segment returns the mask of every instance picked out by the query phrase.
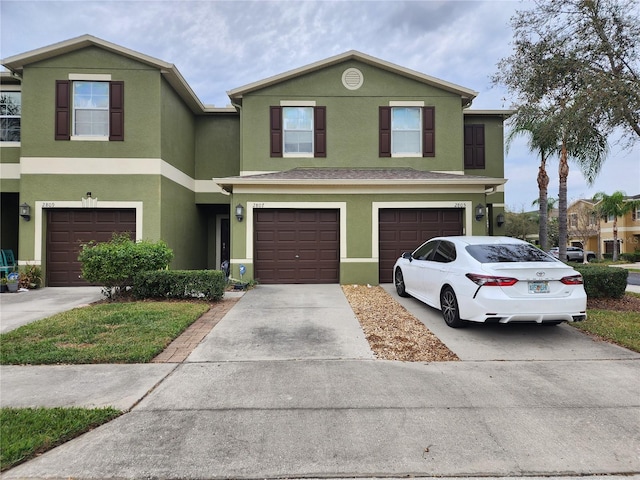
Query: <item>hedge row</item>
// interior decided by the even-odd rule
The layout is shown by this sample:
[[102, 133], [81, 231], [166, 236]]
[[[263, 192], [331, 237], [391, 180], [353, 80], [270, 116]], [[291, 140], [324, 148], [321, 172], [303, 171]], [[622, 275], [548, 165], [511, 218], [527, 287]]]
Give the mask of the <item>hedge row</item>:
[[227, 281], [225, 274], [221, 271], [215, 270], [162, 270], [140, 272], [134, 276], [132, 292], [134, 296], [141, 299], [148, 298], [158, 298], [177, 299], [200, 298], [212, 301], [222, 300]]
[[589, 298], [621, 298], [625, 295], [625, 291], [627, 284], [628, 271], [623, 268], [609, 267], [605, 266], [580, 264], [571, 266], [583, 276], [585, 290]]

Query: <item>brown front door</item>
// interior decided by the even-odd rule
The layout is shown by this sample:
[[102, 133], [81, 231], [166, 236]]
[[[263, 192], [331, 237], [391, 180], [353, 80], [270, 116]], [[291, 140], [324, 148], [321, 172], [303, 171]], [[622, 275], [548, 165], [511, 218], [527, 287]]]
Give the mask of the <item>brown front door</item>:
[[328, 209], [255, 209], [254, 265], [256, 280], [263, 284], [310, 283], [339, 283], [339, 210]]
[[462, 209], [380, 209], [379, 214], [379, 283], [389, 283], [393, 281], [393, 265], [403, 252], [411, 252], [423, 243], [431, 238], [439, 236], [462, 235]]
[[136, 219], [135, 209], [56, 209], [47, 211], [46, 269], [48, 286], [85, 286], [89, 284], [81, 278], [81, 265], [77, 259], [80, 245], [89, 241], [103, 242], [111, 240], [113, 232], [130, 232], [131, 238], [135, 238], [136, 226]]

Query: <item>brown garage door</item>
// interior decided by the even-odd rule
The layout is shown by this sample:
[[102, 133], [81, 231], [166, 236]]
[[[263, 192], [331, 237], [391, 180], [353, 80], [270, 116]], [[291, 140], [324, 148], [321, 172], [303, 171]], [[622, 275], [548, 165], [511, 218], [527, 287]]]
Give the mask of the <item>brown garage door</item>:
[[462, 209], [380, 209], [379, 214], [379, 282], [384, 283], [392, 282], [392, 268], [398, 257], [404, 252], [411, 252], [428, 239], [438, 236], [453, 235], [462, 235]]
[[58, 209], [48, 211], [47, 220], [47, 286], [84, 286], [89, 284], [80, 278], [81, 266], [77, 259], [80, 244], [93, 240], [98, 242], [109, 241], [112, 236], [113, 232], [128, 232], [135, 238], [136, 225], [135, 218], [135, 209]]
[[339, 279], [339, 211], [326, 209], [315, 210], [307, 209], [255, 209], [255, 230], [254, 259], [255, 277], [260, 283], [269, 284], [300, 283], [337, 283]]

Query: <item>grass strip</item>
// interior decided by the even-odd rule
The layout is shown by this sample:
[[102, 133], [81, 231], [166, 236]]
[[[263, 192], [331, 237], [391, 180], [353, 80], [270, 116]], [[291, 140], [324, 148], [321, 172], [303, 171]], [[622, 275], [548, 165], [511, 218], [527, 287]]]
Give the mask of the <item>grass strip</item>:
[[0, 472], [8, 469], [115, 418], [122, 413], [118, 410], [111, 408], [92, 409], [72, 408], [0, 408]]
[[145, 363], [151, 360], [198, 318], [209, 309], [209, 304], [202, 302], [150, 302], [107, 303], [78, 308], [23, 326], [13, 331], [0, 335], [0, 364], [81, 364], [104, 363]]
[[571, 325], [585, 332], [637, 352], [640, 352], [640, 312], [600, 310], [588, 310], [588, 315], [586, 321], [572, 323]]

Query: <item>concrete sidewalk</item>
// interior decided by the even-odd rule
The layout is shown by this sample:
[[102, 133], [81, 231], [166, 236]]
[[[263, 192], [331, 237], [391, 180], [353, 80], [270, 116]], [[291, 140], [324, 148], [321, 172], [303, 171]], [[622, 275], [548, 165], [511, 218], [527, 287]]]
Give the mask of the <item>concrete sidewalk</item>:
[[[437, 363], [410, 363], [373, 360], [368, 352], [357, 322], [339, 286], [265, 286], [247, 292], [184, 363], [131, 366], [103, 366], [105, 371], [69, 370], [66, 380], [60, 374], [60, 388], [75, 377], [81, 389], [91, 389], [91, 376], [107, 390], [121, 388], [116, 379], [100, 376], [111, 368], [116, 377], [127, 367], [139, 372], [131, 387], [136, 387], [137, 402], [127, 414], [3, 474], [1, 478], [157, 479], [415, 477], [585, 477], [599, 474], [639, 478], [640, 399], [640, 355], [621, 349], [602, 350], [590, 338], [574, 339], [562, 349], [565, 336], [563, 328], [538, 328], [549, 332], [544, 338], [532, 338], [531, 353], [538, 347], [544, 350], [544, 360], [513, 360], [499, 350], [515, 353], [510, 343], [525, 344], [527, 331], [512, 335], [493, 333], [497, 338], [472, 353], [477, 334], [446, 328], [459, 337], [456, 347], [474, 358], [493, 350], [499, 361], [482, 359]], [[0, 378], [3, 393], [7, 386], [3, 368]], [[40, 367], [15, 367], [25, 373]], [[54, 370], [46, 372], [56, 384]]]

